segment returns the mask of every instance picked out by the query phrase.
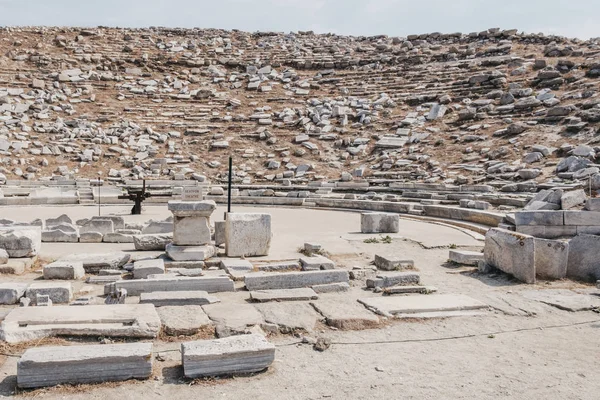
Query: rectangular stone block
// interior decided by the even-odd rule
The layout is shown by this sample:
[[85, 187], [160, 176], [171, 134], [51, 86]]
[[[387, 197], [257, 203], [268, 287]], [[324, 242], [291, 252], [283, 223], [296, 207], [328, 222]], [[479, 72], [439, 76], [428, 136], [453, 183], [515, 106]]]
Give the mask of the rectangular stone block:
[[564, 212], [564, 225], [587, 226], [600, 226], [600, 212], [592, 211], [584, 211], [568, 210]]
[[95, 220], [90, 220], [86, 223], [80, 227], [79, 232], [81, 233], [94, 232], [98, 232], [104, 235], [108, 233], [113, 233], [115, 229], [114, 228], [114, 224], [112, 220], [108, 219], [93, 219]]
[[80, 261], [58, 261], [48, 264], [43, 267], [43, 273], [44, 279], [51, 279], [74, 280], [80, 279], [84, 277], [85, 273], [83, 265]]
[[216, 250], [214, 246], [210, 245], [190, 246], [179, 246], [171, 243], [166, 246], [166, 250], [167, 254], [172, 260], [177, 261], [203, 261], [212, 257], [216, 254]]
[[477, 266], [479, 260], [484, 260], [484, 254], [480, 252], [473, 251], [459, 250], [449, 250], [449, 260], [458, 264], [465, 265], [472, 265]]
[[31, 348], [26, 350], [17, 363], [17, 386], [21, 388], [33, 388], [69, 384], [97, 383], [133, 379], [147, 379], [152, 373], [152, 343], [128, 343], [123, 344], [72, 346], [59, 346]]
[[561, 279], [566, 278], [569, 247], [569, 243], [566, 241], [552, 240], [535, 238], [535, 264], [536, 274], [538, 278], [547, 279]]
[[250, 291], [250, 297], [253, 301], [258, 302], [281, 301], [290, 301], [313, 300], [317, 299], [318, 297], [317, 293], [312, 288], [297, 288], [293, 289], [284, 289], [264, 290]]
[[133, 235], [133, 241], [135, 249], [141, 251], [164, 251], [167, 245], [173, 241], [173, 235], [168, 233], [166, 234], [151, 234]]
[[151, 292], [193, 291], [205, 291], [209, 293], [220, 292], [234, 291], [234, 283], [228, 276], [219, 276], [215, 277], [174, 277], [150, 279], [138, 280], [123, 280], [112, 283], [105, 286], [105, 295], [120, 289], [126, 289], [128, 294], [132, 296], [137, 296], [142, 293]]
[[208, 217], [202, 216], [187, 216], [183, 217], [175, 216], [173, 224], [174, 227], [173, 232], [173, 243], [179, 246], [194, 245], [203, 245], [211, 243], [211, 235]]
[[311, 302], [311, 305], [324, 317], [327, 324], [328, 325], [338, 329], [353, 330], [375, 328], [379, 326], [380, 322], [378, 317], [361, 305], [352, 299], [330, 298]]
[[214, 236], [215, 242], [215, 246], [219, 246], [226, 243], [225, 225], [225, 221], [216, 221], [214, 222], [215, 232]]
[[55, 336], [97, 336], [142, 338], [155, 338], [159, 331], [161, 323], [153, 305], [147, 304], [117, 304], [113, 305], [89, 305], [82, 307], [63, 306], [41, 307], [22, 307], [13, 309], [5, 318], [0, 325], [0, 339], [10, 343], [17, 343]]
[[564, 225], [564, 211], [544, 210], [538, 210], [536, 211], [519, 211], [515, 212], [515, 223], [517, 227], [522, 225], [531, 226], [531, 225], [538, 226], [560, 226]]
[[199, 306], [219, 302], [220, 300], [214, 296], [209, 295], [208, 292], [199, 290], [195, 291], [183, 291], [145, 292], [140, 294], [140, 304], [152, 304], [156, 307], [169, 306], [176, 306], [199, 305]]
[[182, 361], [185, 377], [191, 378], [259, 372], [270, 366], [274, 359], [275, 353], [275, 346], [267, 341], [262, 335], [255, 334], [241, 335], [212, 340], [207, 340], [183, 343], [181, 347]]
[[535, 242], [533, 237], [528, 235], [518, 233], [496, 228], [492, 228], [486, 233], [484, 253], [485, 262], [490, 265], [514, 276], [518, 279], [526, 283], [535, 283], [536, 270], [535, 269]]
[[447, 312], [455, 311], [476, 310], [487, 308], [487, 305], [473, 298], [463, 295], [456, 295], [450, 294], [446, 295], [440, 294], [432, 294], [425, 296], [392, 296], [365, 298], [357, 300], [368, 308], [381, 315], [417, 314], [424, 313]]
[[101, 269], [118, 269], [127, 263], [130, 258], [129, 254], [121, 252], [117, 252], [113, 253], [101, 253], [97, 254], [93, 253], [81, 253], [68, 255], [60, 258], [59, 261], [66, 261], [70, 262], [79, 261], [82, 263], [86, 273], [97, 273]]
[[134, 279], [144, 279], [148, 277], [148, 275], [155, 274], [164, 274], [165, 270], [164, 261], [161, 259], [153, 259], [147, 260], [134, 261], [133, 274]]
[[311, 287], [315, 285], [342, 282], [349, 282], [349, 276], [347, 271], [343, 270], [323, 270], [321, 271], [289, 272], [273, 273], [260, 272], [252, 274], [246, 276], [244, 280], [246, 287], [249, 291], [273, 289], [287, 289], [307, 287]]
[[600, 279], [600, 257], [598, 257], [600, 246], [600, 236], [582, 234], [574, 237], [569, 241], [568, 252], [567, 275], [568, 278], [590, 282], [594, 282]]
[[172, 200], [168, 202], [168, 209], [172, 212], [174, 216], [184, 217], [189, 216], [198, 216], [209, 217], [213, 213], [216, 208], [216, 204], [213, 200], [195, 201], [174, 201]]
[[72, 290], [71, 283], [67, 282], [32, 282], [26, 290], [26, 295], [31, 301], [31, 305], [36, 305], [36, 300], [38, 295], [48, 295], [53, 304], [68, 303], [72, 297]]
[[315, 255], [311, 256], [306, 256], [300, 257], [299, 261], [302, 267], [302, 270], [306, 271], [319, 270], [327, 270], [335, 268], [335, 263], [331, 260], [323, 256], [319, 255]]
[[123, 217], [121, 216], [109, 215], [103, 215], [101, 216], [93, 216], [92, 215], [91, 220], [111, 220], [113, 223], [113, 227], [115, 231], [119, 229], [124, 229], [125, 227], [125, 222]]
[[271, 218], [270, 214], [251, 213], [229, 213], [225, 222], [226, 240], [226, 251], [228, 257], [257, 256], [263, 256], [268, 255], [271, 241]]
[[41, 237], [41, 227], [37, 226], [13, 226], [11, 227], [0, 227], [0, 249], [4, 249], [11, 258], [34, 257], [39, 253], [42, 244]]
[[20, 283], [4, 282], [0, 284], [0, 305], [10, 305], [19, 303], [20, 298], [23, 297], [28, 286], [29, 285], [25, 283]]
[[600, 198], [588, 198], [585, 204], [585, 209], [589, 211], [600, 211]]
[[550, 239], [554, 239], [564, 237], [569, 237], [577, 235], [577, 228], [579, 227], [573, 226], [517, 226], [516, 231], [523, 234], [532, 236], [540, 238]]
[[395, 272], [391, 273], [383, 273], [378, 275], [374, 278], [368, 278], [366, 282], [367, 288], [373, 288], [378, 287], [385, 288], [398, 285], [410, 285], [419, 284], [420, 280], [420, 275], [415, 272]]
[[361, 233], [399, 233], [399, 214], [379, 213], [361, 213]]
[[404, 269], [414, 268], [414, 261], [412, 260], [403, 259], [399, 257], [395, 257], [375, 255], [375, 259], [374, 262], [377, 268], [381, 270], [385, 270], [390, 271]]

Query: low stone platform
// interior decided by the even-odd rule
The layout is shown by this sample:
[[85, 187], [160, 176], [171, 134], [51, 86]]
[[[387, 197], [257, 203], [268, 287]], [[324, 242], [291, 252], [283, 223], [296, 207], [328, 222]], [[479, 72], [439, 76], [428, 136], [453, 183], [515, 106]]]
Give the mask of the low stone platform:
[[200, 306], [219, 302], [219, 299], [214, 296], [209, 295], [207, 291], [163, 291], [157, 292], [140, 293], [140, 304], [152, 304], [156, 307], [169, 306], [175, 306], [196, 305]]
[[395, 296], [376, 297], [359, 299], [358, 301], [370, 309], [381, 315], [390, 316], [398, 316], [404, 314], [412, 314], [442, 312], [480, 310], [488, 307], [487, 305], [473, 298], [464, 295], [442, 294], [435, 294], [431, 295]]
[[264, 370], [274, 361], [275, 351], [275, 346], [267, 341], [263, 336], [255, 334], [228, 337], [220, 339], [182, 343], [181, 350], [184, 375], [189, 378], [250, 373], [257, 372]]
[[13, 309], [5, 318], [0, 325], [0, 339], [10, 343], [16, 343], [54, 336], [98, 336], [113, 337], [154, 338], [158, 334], [161, 324], [160, 320], [153, 305], [147, 304], [120, 304], [118, 305], [90, 305], [83, 307], [60, 306], [44, 307], [27, 307]]
[[151, 376], [152, 368], [152, 343], [129, 343], [125, 344], [74, 346], [60, 346], [29, 348], [20, 358], [17, 365], [17, 385], [21, 388], [33, 388], [66, 384], [98, 383], [112, 381], [122, 381], [130, 379], [145, 379]]
[[128, 295], [137, 296], [143, 293], [150, 292], [169, 292], [192, 291], [205, 291], [209, 293], [234, 291], [234, 283], [228, 276], [204, 277], [171, 277], [137, 280], [121, 280], [105, 285], [104, 291], [106, 295], [119, 289], [126, 289]]
[[317, 300], [318, 296], [317, 294], [312, 288], [297, 288], [293, 289], [286, 289], [264, 290], [252, 291], [250, 294], [251, 299], [256, 302], [285, 301]]
[[309, 287], [316, 285], [340, 282], [349, 282], [349, 273], [344, 270], [324, 270], [322, 271], [288, 272], [280, 273], [260, 273], [250, 274], [245, 277], [244, 281], [247, 289], [251, 291], [273, 289], [287, 289]]
[[325, 318], [327, 325], [340, 329], [351, 330], [357, 330], [362, 329], [375, 328], [379, 326], [380, 322], [379, 318], [360, 304], [347, 298], [342, 299], [325, 299], [317, 301], [311, 303], [316, 310]]

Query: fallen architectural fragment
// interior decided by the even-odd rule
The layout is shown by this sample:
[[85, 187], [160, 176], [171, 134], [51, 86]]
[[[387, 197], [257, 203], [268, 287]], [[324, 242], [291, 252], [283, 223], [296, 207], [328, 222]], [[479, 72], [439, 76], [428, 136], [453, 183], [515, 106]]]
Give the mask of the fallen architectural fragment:
[[269, 252], [271, 240], [271, 218], [270, 214], [247, 213], [228, 213], [225, 223], [225, 238], [227, 257], [258, 256], [266, 256]]
[[205, 291], [210, 293], [230, 291], [234, 291], [234, 283], [228, 276], [219, 276], [215, 277], [164, 277], [152, 279], [134, 280], [121, 280], [105, 285], [105, 295], [119, 289], [126, 289], [128, 294], [134, 296], [149, 292], [170, 292], [193, 291]]
[[194, 378], [210, 376], [244, 374], [262, 371], [271, 365], [274, 360], [275, 352], [275, 346], [267, 341], [262, 335], [254, 334], [247, 334], [218, 339], [182, 343], [181, 347], [182, 361], [185, 377]]
[[271, 273], [260, 272], [246, 275], [244, 280], [246, 287], [249, 291], [273, 289], [288, 289], [308, 287], [315, 285], [342, 282], [349, 282], [349, 277], [348, 272], [343, 270], [324, 270], [320, 271], [291, 272]]
[[196, 305], [200, 306], [219, 302], [219, 299], [214, 296], [209, 295], [207, 291], [196, 290], [194, 291], [162, 291], [142, 292], [140, 295], [140, 304], [145, 304], [147, 303], [152, 304], [156, 307], [169, 306], [179, 306]]
[[33, 388], [66, 384], [99, 383], [113, 381], [122, 381], [130, 379], [148, 379], [152, 372], [152, 343], [128, 343], [126, 344], [39, 347], [27, 349], [20, 358], [17, 365], [17, 385], [21, 388]]
[[399, 233], [399, 214], [379, 213], [373, 212], [371, 213], [361, 213], [361, 233]]
[[27, 307], [13, 309], [0, 324], [0, 339], [10, 343], [18, 343], [53, 336], [93, 336], [147, 338], [155, 338], [160, 329], [160, 320], [153, 305], [147, 304], [121, 304], [119, 305], [90, 305], [82, 307], [61, 306], [43, 307]]

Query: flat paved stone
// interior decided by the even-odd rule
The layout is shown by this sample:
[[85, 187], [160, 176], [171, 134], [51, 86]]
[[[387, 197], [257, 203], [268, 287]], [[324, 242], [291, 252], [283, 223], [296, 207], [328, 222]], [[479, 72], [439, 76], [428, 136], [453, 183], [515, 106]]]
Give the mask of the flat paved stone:
[[101, 269], [118, 269], [127, 263], [130, 259], [130, 255], [122, 252], [116, 252], [112, 253], [101, 253], [97, 254], [81, 253], [73, 254], [65, 256], [59, 259], [59, 261], [79, 261], [82, 263], [86, 273], [96, 273]]
[[93, 336], [147, 338], [155, 338], [160, 329], [160, 320], [153, 305], [147, 304], [120, 304], [116, 305], [90, 305], [81, 307], [63, 306], [41, 307], [23, 307], [13, 309], [0, 324], [0, 339], [10, 343], [15, 343], [39, 339], [54, 336]]
[[275, 356], [275, 346], [267, 341], [261, 334], [250, 334], [218, 339], [183, 343], [181, 347], [182, 361], [185, 376], [189, 378], [259, 372], [271, 365]]
[[145, 379], [151, 375], [152, 369], [152, 343], [128, 343], [124, 344], [38, 347], [27, 349], [18, 361], [17, 368], [17, 385], [21, 388], [32, 388], [68, 384], [97, 383], [102, 382], [127, 380], [132, 378]]
[[254, 304], [254, 306], [262, 315], [267, 323], [276, 324], [282, 333], [290, 333], [299, 329], [309, 332], [313, 331], [320, 316], [310, 304], [303, 302], [274, 302], [270, 303]]
[[318, 297], [317, 293], [311, 288], [296, 288], [294, 289], [285, 289], [265, 290], [251, 291], [250, 294], [251, 299], [256, 302], [283, 301], [289, 301], [316, 300]]
[[342, 282], [349, 282], [349, 277], [348, 272], [344, 270], [326, 270], [322, 271], [287, 272], [279, 273], [260, 273], [250, 274], [246, 276], [244, 281], [247, 289], [251, 291], [257, 290], [274, 289], [287, 289], [305, 287], [310, 287], [314, 285]]
[[165, 270], [164, 261], [160, 259], [155, 259], [135, 261], [133, 269], [133, 275], [134, 279], [143, 279], [147, 278], [150, 274], [164, 274]]
[[148, 292], [140, 294], [140, 304], [152, 304], [156, 307], [171, 306], [182, 306], [195, 305], [200, 306], [219, 302], [220, 300], [214, 296], [209, 295], [207, 291], [169, 291], [167, 292]]
[[379, 327], [380, 322], [379, 318], [360, 304], [353, 300], [348, 298], [340, 298], [338, 299], [322, 299], [311, 303], [320, 314], [325, 318], [328, 325], [339, 329], [354, 330], [373, 328]]
[[335, 268], [335, 263], [331, 260], [323, 256], [319, 255], [315, 255], [311, 256], [306, 256], [300, 257], [300, 263], [302, 267], [302, 270], [306, 271], [323, 270], [329, 270]]
[[544, 290], [531, 290], [519, 292], [523, 297], [556, 307], [560, 309], [573, 312], [582, 311], [588, 311], [600, 307], [600, 297], [577, 293], [567, 289], [546, 289]]
[[209, 276], [195, 277], [171, 277], [167, 276], [153, 279], [133, 280], [120, 280], [105, 286], [105, 294], [111, 293], [116, 289], [126, 289], [129, 295], [136, 296], [142, 293], [151, 292], [184, 291], [204, 291], [211, 293], [229, 291], [234, 291], [234, 283], [228, 276], [221, 276], [213, 277]]
[[175, 336], [184, 335], [194, 335], [202, 328], [213, 325], [211, 321], [199, 305], [186, 305], [182, 306], [167, 306], [158, 308], [157, 312], [160, 318], [164, 332], [169, 335]]
[[418, 313], [439, 312], [476, 310], [488, 307], [487, 305], [477, 300], [467, 296], [458, 294], [434, 294], [430, 295], [396, 296], [375, 297], [359, 299], [358, 301], [379, 314], [384, 315], [411, 314]]
[[477, 265], [478, 261], [484, 260], [484, 254], [480, 252], [471, 251], [463, 250], [449, 250], [449, 260], [458, 264], [467, 265]]
[[249, 327], [256, 325], [260, 325], [264, 324], [264, 320], [262, 316], [253, 305], [249, 304], [218, 303], [214, 304], [203, 306], [204, 311], [215, 324], [234, 333], [239, 333], [243, 332]]

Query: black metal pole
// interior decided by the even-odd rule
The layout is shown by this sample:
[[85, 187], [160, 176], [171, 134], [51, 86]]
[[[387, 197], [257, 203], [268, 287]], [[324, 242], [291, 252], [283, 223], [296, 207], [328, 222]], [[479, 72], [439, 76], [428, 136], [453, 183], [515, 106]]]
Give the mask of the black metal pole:
[[101, 188], [100, 177], [98, 177], [98, 216], [101, 216]]
[[228, 186], [228, 203], [227, 212], [230, 213], [231, 211], [231, 199], [232, 193], [231, 195], [232, 187], [232, 156], [230, 156], [229, 159], [229, 167]]

